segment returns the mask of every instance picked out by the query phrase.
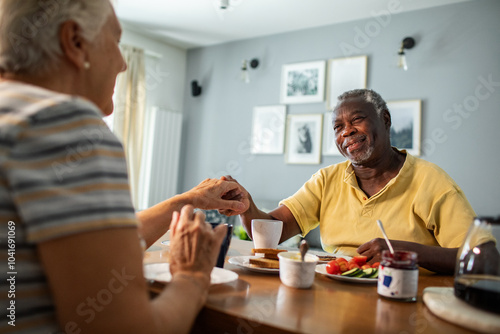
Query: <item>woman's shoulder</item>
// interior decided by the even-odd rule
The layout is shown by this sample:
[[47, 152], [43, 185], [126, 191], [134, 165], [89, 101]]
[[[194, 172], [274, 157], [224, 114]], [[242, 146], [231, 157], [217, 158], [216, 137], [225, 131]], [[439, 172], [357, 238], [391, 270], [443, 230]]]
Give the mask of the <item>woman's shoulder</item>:
[[26, 120], [32, 119], [36, 120], [45, 118], [55, 114], [59, 114], [74, 113], [80, 109], [82, 115], [87, 115], [93, 117], [101, 117], [101, 114], [97, 106], [89, 101], [79, 97], [52, 91], [38, 86], [17, 82], [2, 82], [0, 85], [0, 104], [3, 110], [15, 114], [15, 118]]

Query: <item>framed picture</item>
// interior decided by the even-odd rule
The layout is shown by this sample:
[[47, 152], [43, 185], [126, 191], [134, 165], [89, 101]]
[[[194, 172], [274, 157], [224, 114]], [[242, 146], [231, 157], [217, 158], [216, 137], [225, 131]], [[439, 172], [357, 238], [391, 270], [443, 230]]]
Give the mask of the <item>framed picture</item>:
[[336, 141], [335, 134], [333, 129], [332, 120], [333, 114], [331, 111], [324, 114], [323, 138], [323, 142], [322, 145], [323, 149], [322, 154], [325, 156], [342, 156], [338, 149], [336, 145]]
[[287, 139], [286, 162], [292, 164], [319, 164], [321, 157], [322, 122], [323, 118], [323, 114], [308, 114], [306, 115], [288, 115], [287, 120]]
[[391, 145], [400, 149], [406, 149], [411, 154], [416, 156], [420, 155], [421, 119], [421, 100], [406, 100], [402, 101], [398, 101], [386, 102], [391, 116], [392, 125], [391, 128]]
[[273, 105], [271, 106], [262, 106], [254, 107], [253, 114], [251, 148], [251, 154], [283, 154], [284, 148], [285, 119], [286, 113], [286, 106], [282, 105]]
[[327, 96], [327, 109], [331, 110], [337, 105], [337, 97], [348, 90], [366, 88], [367, 74], [367, 56], [355, 56], [357, 57], [352, 57], [332, 59], [328, 60]]
[[308, 62], [284, 65], [282, 66], [281, 89], [281, 104], [306, 103], [320, 102], [324, 101], [325, 73], [325, 61], [317, 61], [313, 62]]

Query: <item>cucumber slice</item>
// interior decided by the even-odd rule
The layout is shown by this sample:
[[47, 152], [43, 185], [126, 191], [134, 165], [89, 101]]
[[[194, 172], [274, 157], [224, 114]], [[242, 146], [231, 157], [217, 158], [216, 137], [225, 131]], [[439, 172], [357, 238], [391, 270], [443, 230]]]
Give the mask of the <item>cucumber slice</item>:
[[360, 273], [358, 272], [362, 272], [362, 270], [358, 268], [354, 268], [352, 269], [347, 271], [341, 274], [341, 276], [353, 277], [358, 274]]
[[375, 273], [376, 269], [374, 268], [368, 268], [363, 270], [364, 276], [362, 277], [369, 277]]
[[352, 277], [362, 278], [366, 277], [366, 273], [365, 275], [364, 270], [360, 269], [358, 273], [357, 273]]
[[372, 273], [368, 278], [378, 278], [378, 270], [379, 272], [378, 268], [371, 268], [374, 269], [373, 275]]

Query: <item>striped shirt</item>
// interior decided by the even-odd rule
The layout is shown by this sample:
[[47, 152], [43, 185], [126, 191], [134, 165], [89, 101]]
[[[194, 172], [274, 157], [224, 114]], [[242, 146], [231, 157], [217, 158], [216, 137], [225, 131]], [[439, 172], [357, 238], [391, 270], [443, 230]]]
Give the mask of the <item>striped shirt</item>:
[[36, 252], [37, 243], [78, 233], [113, 227], [138, 226], [129, 190], [126, 162], [122, 146], [103, 121], [99, 109], [93, 104], [83, 99], [53, 92], [34, 86], [12, 82], [0, 82], [0, 268], [1, 289], [0, 294], [0, 332], [11, 331], [18, 333], [60, 333], [55, 318], [54, 304], [49, 292], [45, 274]]

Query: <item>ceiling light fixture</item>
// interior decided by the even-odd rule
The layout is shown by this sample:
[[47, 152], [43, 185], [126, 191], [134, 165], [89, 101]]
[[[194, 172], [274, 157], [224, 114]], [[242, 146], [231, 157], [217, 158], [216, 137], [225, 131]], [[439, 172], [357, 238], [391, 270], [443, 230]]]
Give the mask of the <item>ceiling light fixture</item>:
[[408, 69], [408, 67], [405, 52], [404, 50], [413, 48], [415, 45], [415, 40], [411, 37], [405, 37], [402, 42], [401, 45], [400, 49], [398, 53], [399, 57], [398, 68], [403, 68], [406, 72]]
[[249, 61], [247, 60], [243, 60], [242, 63], [241, 69], [241, 73], [240, 77], [242, 82], [249, 83], [250, 81], [250, 77], [248, 69], [248, 65], [253, 69], [257, 68], [259, 64], [259, 60], [256, 58], [254, 58]]

